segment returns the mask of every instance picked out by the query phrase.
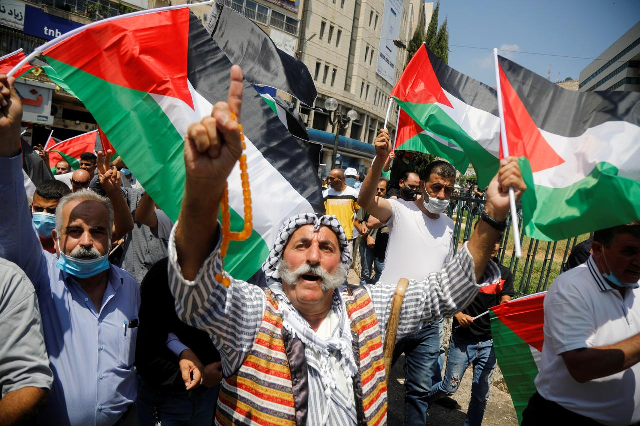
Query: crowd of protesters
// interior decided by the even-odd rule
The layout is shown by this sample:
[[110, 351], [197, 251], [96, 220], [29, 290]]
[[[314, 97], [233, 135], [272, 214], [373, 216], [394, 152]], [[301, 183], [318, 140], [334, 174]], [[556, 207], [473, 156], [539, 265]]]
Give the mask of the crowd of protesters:
[[[282, 224], [261, 271], [267, 285], [259, 286], [229, 277], [221, 268], [219, 206], [227, 178], [241, 154], [241, 69], [232, 67], [228, 101], [215, 104], [211, 116], [189, 126], [185, 141], [185, 194], [177, 223], [173, 223], [132, 175], [121, 158], [112, 158], [112, 152], [82, 153], [77, 171], [65, 159], [58, 162], [50, 179], [44, 178], [30, 191], [24, 177], [23, 160], [33, 150], [20, 138], [21, 104], [10, 79], [0, 75], [0, 278], [0, 424], [115, 425], [307, 424], [314, 425], [382, 424], [387, 416], [386, 367], [382, 348], [391, 316], [399, 316], [391, 364], [405, 354], [405, 425], [427, 425], [429, 404], [457, 407], [452, 398], [467, 367], [473, 364], [473, 388], [465, 424], [481, 425], [496, 361], [488, 318], [476, 318], [490, 307], [510, 300], [514, 295], [511, 274], [495, 258], [509, 209], [508, 187], [519, 197], [526, 189], [516, 158], [503, 159], [499, 173], [484, 192], [474, 188], [468, 192], [486, 200], [472, 236], [457, 252], [452, 245], [453, 223], [446, 213], [455, 188], [456, 171], [447, 161], [436, 160], [417, 173], [411, 152], [393, 154], [389, 132], [381, 129], [374, 142], [377, 154], [366, 177], [352, 168], [332, 170], [323, 182], [326, 215], [310, 213], [293, 216]], [[636, 332], [617, 330], [616, 338], [634, 340], [620, 347], [601, 336], [597, 343], [623, 352], [622, 361], [609, 354], [593, 353], [588, 336], [602, 332], [581, 327], [582, 345], [558, 331], [551, 333], [554, 353], [566, 366], [546, 352], [537, 392], [530, 403], [529, 420], [544, 421], [540, 406], [569, 421], [599, 421], [598, 412], [582, 407], [593, 398], [584, 395], [583, 383], [596, 393], [595, 379], [608, 390], [607, 376], [618, 375], [628, 391], [631, 382], [621, 376], [636, 369], [640, 354]], [[600, 291], [615, 290], [629, 313], [640, 315], [629, 299], [636, 295], [640, 261], [640, 225], [635, 224], [596, 236], [593, 255], [586, 261]], [[638, 397], [634, 405], [621, 407], [617, 415], [605, 414], [607, 425], [638, 422]], [[391, 302], [400, 278], [410, 279], [400, 312], [391, 311]], [[443, 318], [455, 318], [446, 364], [442, 341]], [[347, 285], [347, 274], [356, 257], [360, 262], [360, 285]], [[600, 355], [607, 361], [595, 373], [578, 366]], [[577, 382], [558, 389], [549, 384], [553, 373]], [[554, 324], [563, 327], [561, 315], [554, 314]], [[572, 313], [579, 315], [575, 296]]]

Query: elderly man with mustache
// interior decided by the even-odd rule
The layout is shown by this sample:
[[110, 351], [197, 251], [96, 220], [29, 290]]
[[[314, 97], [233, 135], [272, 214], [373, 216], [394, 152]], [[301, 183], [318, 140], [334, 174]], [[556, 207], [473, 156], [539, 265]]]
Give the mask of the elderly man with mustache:
[[[232, 67], [228, 101], [215, 104], [211, 116], [189, 126], [184, 153], [186, 170], [185, 193], [179, 219], [172, 232], [169, 245], [169, 277], [178, 315], [189, 324], [207, 331], [222, 357], [223, 379], [216, 416], [216, 424], [280, 424], [319, 425], [386, 424], [387, 398], [384, 363], [382, 356], [383, 336], [396, 283], [379, 283], [375, 286], [348, 286], [346, 280], [348, 267], [351, 261], [344, 230], [334, 216], [321, 216], [310, 213], [292, 217], [283, 224], [263, 268], [269, 285], [265, 290], [232, 278], [227, 288], [217, 281], [216, 275], [223, 272], [219, 252], [221, 231], [216, 219], [226, 179], [241, 154], [240, 116], [243, 82], [240, 67]], [[471, 239], [441, 271], [409, 284], [401, 313], [398, 337], [416, 330], [421, 320], [453, 315], [471, 302], [482, 284], [493, 282], [499, 274], [498, 267], [489, 260], [493, 245], [501, 232], [482, 220]], [[501, 169], [489, 188], [488, 213], [497, 221], [505, 221], [509, 208], [507, 189], [511, 185], [519, 195], [525, 188], [515, 159], [503, 160]]]

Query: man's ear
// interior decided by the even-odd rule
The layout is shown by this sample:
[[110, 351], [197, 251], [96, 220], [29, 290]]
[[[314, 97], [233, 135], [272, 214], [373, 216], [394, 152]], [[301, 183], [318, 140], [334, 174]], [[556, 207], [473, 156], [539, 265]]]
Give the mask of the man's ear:
[[54, 230], [56, 229], [52, 230], [52, 236], [54, 244], [54, 248], [58, 254], [59, 254], [61, 250], [60, 249], [58, 245], [58, 237], [59, 237], [56, 230]]
[[404, 180], [403, 179], [399, 179], [398, 183], [399, 185], [403, 185], [404, 184]]

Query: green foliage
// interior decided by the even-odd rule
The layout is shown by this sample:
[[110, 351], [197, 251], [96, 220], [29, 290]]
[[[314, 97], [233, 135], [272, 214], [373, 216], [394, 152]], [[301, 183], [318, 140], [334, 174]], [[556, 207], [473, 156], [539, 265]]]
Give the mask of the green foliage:
[[416, 153], [413, 159], [413, 161], [416, 166], [416, 172], [422, 177], [422, 173], [428, 164], [435, 160], [436, 158], [434, 155], [421, 153]]
[[448, 62], [448, 51], [449, 53], [448, 44], [449, 38], [447, 25], [447, 21], [446, 17], [443, 23], [438, 31], [435, 41], [432, 47], [430, 47], [436, 56], [438, 56], [446, 65]]
[[419, 24], [415, 31], [413, 36], [409, 42], [407, 49], [408, 54], [407, 59], [407, 64], [419, 49], [423, 42], [425, 35], [421, 26]]
[[431, 49], [432, 47], [432, 41], [437, 37], [438, 19], [440, 3], [439, 0], [433, 12], [427, 31], [426, 36], [424, 39], [425, 44]]

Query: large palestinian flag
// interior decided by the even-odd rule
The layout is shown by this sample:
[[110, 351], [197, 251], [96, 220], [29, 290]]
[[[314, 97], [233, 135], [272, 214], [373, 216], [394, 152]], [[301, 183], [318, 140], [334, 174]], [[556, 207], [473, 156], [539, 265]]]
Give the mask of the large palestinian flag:
[[404, 150], [428, 153], [448, 160], [459, 171], [464, 174], [469, 166], [469, 159], [459, 146], [429, 131], [422, 129], [404, 110], [400, 109], [399, 114], [394, 150]]
[[93, 153], [95, 150], [97, 135], [97, 130], [73, 137], [56, 144], [51, 143], [53, 139], [50, 135], [45, 150], [49, 152], [49, 167], [54, 175], [56, 166], [59, 161], [65, 159], [72, 169], [77, 170], [80, 166], [80, 155], [85, 152], [89, 152]]
[[[189, 124], [209, 115], [215, 102], [227, 100], [231, 63], [200, 22], [186, 7], [126, 15], [90, 24], [77, 34], [44, 51], [46, 61], [84, 103], [119, 154], [147, 191], [172, 220], [177, 220], [183, 195], [184, 183], [183, 137]], [[248, 279], [258, 270], [282, 221], [297, 213], [323, 210], [320, 182], [298, 141], [290, 135], [250, 84], [245, 83], [241, 117], [247, 147], [246, 151], [252, 196], [254, 232], [246, 242], [231, 242], [225, 261], [225, 269], [238, 279]], [[241, 230], [243, 221], [243, 200], [239, 168], [237, 164], [229, 179], [232, 230]]]
[[527, 406], [530, 398], [536, 391], [534, 380], [538, 374], [544, 338], [543, 328], [544, 320], [544, 309], [543, 304], [546, 292], [521, 298], [490, 308], [492, 338], [497, 360], [511, 396], [520, 424], [522, 420], [522, 413]]
[[528, 236], [543, 240], [559, 240], [640, 219], [640, 92], [578, 92], [568, 91], [503, 57], [499, 57], [500, 81], [509, 154], [520, 157], [520, 166], [528, 188], [522, 198], [524, 231]]
[[439, 144], [442, 152], [454, 145], [459, 146], [464, 152], [476, 171], [480, 187], [486, 187], [499, 169], [499, 123], [496, 93], [494, 89], [461, 73], [446, 65], [430, 51], [423, 44], [411, 60], [391, 93], [402, 109], [426, 131], [424, 138], [431, 138], [432, 144]]

